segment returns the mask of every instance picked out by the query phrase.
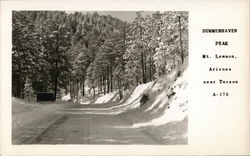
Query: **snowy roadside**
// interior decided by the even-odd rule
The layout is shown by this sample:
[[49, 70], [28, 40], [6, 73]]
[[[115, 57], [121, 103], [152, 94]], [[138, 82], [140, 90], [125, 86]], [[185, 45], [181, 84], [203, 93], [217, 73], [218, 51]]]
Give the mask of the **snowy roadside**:
[[110, 93], [103, 95], [105, 94], [99, 94], [97, 98], [96, 99], [92, 99], [87, 96], [83, 97], [80, 97], [79, 102], [81, 102], [79, 103], [83, 105], [92, 104], [100, 104], [111, 103], [118, 102], [119, 100], [119, 96], [118, 91], [115, 91]]
[[151, 86], [149, 90], [145, 90], [140, 94], [140, 98], [142, 93], [149, 95], [149, 99], [145, 105], [140, 107], [139, 105], [139, 101], [133, 100], [138, 106], [131, 110], [125, 112], [121, 114], [127, 120], [131, 122], [131, 126], [119, 127], [122, 128], [132, 128], [139, 129], [148, 135], [153, 137], [164, 144], [187, 144], [188, 140], [188, 105], [187, 77], [187, 72], [185, 71], [178, 77], [173, 76], [168, 76], [162, 80], [158, 80], [155, 84]]
[[54, 103], [56, 104], [49, 103], [45, 103], [41, 104], [34, 102], [32, 102], [30, 103], [24, 100], [16, 98], [12, 98], [12, 130], [14, 131], [18, 131], [18, 129], [19, 129], [34, 121], [39, 121], [40, 119], [48, 117], [55, 114], [56, 111], [61, 109], [66, 108], [72, 105], [73, 104], [67, 103]]
[[[131, 91], [128, 97], [121, 101], [116, 105], [108, 107], [93, 107], [73, 108], [66, 110], [70, 113], [75, 114], [102, 114], [117, 115], [121, 118], [130, 123], [130, 125], [123, 126], [119, 125], [114, 127], [120, 128], [124, 128], [139, 129], [146, 134], [155, 138], [160, 142], [167, 144], [187, 144], [188, 139], [187, 135], [188, 125], [188, 107], [187, 70], [179, 74], [176, 69], [169, 74], [162, 77], [154, 81], [139, 85], [132, 90]], [[97, 98], [93, 104], [102, 104], [106, 105], [113, 102], [111, 99], [115, 99], [117, 94], [116, 92], [104, 95]], [[148, 100], [143, 102], [142, 98], [147, 94]]]

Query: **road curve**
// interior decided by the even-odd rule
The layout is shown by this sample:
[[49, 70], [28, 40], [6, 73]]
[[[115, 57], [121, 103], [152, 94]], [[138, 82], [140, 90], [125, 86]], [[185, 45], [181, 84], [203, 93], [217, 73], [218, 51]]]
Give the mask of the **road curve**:
[[[76, 109], [72, 109], [78, 112], [77, 114], [70, 113], [66, 110], [61, 112], [60, 114], [63, 114], [62, 118], [49, 127], [39, 135], [30, 140], [23, 142], [23, 144], [162, 144], [158, 140], [144, 132], [142, 129], [136, 128], [131, 128], [130, 123], [127, 119], [118, 115], [100, 114], [84, 114], [84, 112], [80, 113]], [[86, 106], [79, 106], [79, 105], [74, 108], [82, 108], [82, 107], [86, 108]], [[91, 108], [96, 107], [93, 105], [89, 105]]]

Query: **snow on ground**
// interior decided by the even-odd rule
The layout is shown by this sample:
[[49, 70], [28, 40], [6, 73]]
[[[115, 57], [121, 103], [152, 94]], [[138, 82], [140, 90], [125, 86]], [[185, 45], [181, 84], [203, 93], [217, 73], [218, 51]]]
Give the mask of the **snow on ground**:
[[[154, 84], [154, 82], [148, 82], [150, 83], [142, 84], [140, 85], [135, 88], [129, 97], [129, 98], [124, 101], [121, 102], [116, 106], [111, 107], [107, 108], [77, 108], [77, 110], [80, 110], [84, 111], [85, 110], [89, 112], [84, 112], [84, 113], [103, 114], [118, 114], [124, 112], [129, 109], [133, 109], [139, 107], [140, 105], [140, 97], [144, 94], [142, 93], [147, 93], [147, 92]], [[88, 100], [90, 101], [80, 101], [81, 104], [88, 104], [92, 103], [97, 104], [101, 104], [118, 101], [119, 99], [119, 93], [117, 91], [101, 96], [94, 101]], [[72, 109], [68, 109], [70, 110], [74, 110], [74, 108]]]
[[70, 94], [68, 94], [63, 96], [62, 95], [62, 100], [65, 101], [69, 101], [71, 99]]
[[25, 100], [13, 97], [12, 100], [12, 129], [15, 130], [26, 125], [27, 124], [33, 121], [35, 121], [48, 115], [56, 111], [69, 105], [68, 103], [60, 104], [48, 102], [41, 103], [33, 102], [29, 102]]
[[[83, 113], [86, 114], [108, 114], [112, 115], [121, 113], [125, 112], [130, 109], [134, 109], [139, 107], [140, 105], [140, 99], [144, 93], [146, 93], [151, 89], [154, 84], [154, 82], [148, 82], [150, 83], [142, 84], [140, 85], [135, 88], [131, 94], [128, 99], [126, 99], [124, 103], [122, 100], [122, 102], [115, 106], [114, 106], [107, 108], [87, 108], [67, 109], [72, 111], [77, 110], [87, 111]], [[112, 101], [116, 98], [119, 99], [119, 95], [117, 91], [116, 95], [115, 93], [112, 93], [110, 96], [109, 94], [99, 97], [94, 103], [98, 103], [96, 101], [101, 102], [105, 101], [104, 103]]]
[[129, 98], [125, 101], [123, 105], [127, 105], [132, 103], [136, 103], [137, 104], [132, 107], [134, 108], [139, 107], [140, 103], [139, 104], [140, 98], [138, 97], [141, 97], [143, 93], [146, 93], [147, 91], [147, 90], [151, 89], [151, 88], [154, 84], [154, 82], [149, 82], [149, 83], [138, 85], [140, 86], [137, 86], [131, 95], [130, 98]]
[[150, 83], [142, 84], [140, 85], [135, 88], [130, 96], [123, 104], [112, 107], [113, 110], [114, 108], [114, 112], [117, 114], [124, 112], [130, 109], [134, 109], [139, 107], [140, 105], [140, 99], [144, 93], [148, 93], [147, 92], [154, 84], [154, 82], [148, 82]]
[[[186, 72], [183, 73], [181, 77], [179, 77], [175, 80], [177, 71], [173, 71], [173, 72], [161, 79], [155, 82], [151, 82], [137, 86], [131, 93], [129, 96], [129, 98], [119, 103], [115, 106], [104, 108], [76, 108], [82, 111], [76, 113], [93, 114], [108, 114], [112, 115], [124, 113], [127, 114], [134, 124], [133, 127], [142, 127], [150, 125], [157, 126], [165, 124], [172, 121], [179, 121], [184, 119], [187, 115], [187, 107], [188, 101], [186, 88], [187, 82]], [[99, 104], [103, 104], [112, 101], [116, 95], [119, 99], [117, 91], [112, 93], [107, 94], [96, 99], [94, 103]], [[143, 94], [149, 94], [151, 101], [146, 103], [147, 107], [140, 107], [140, 100]], [[74, 112], [74, 107], [68, 110]], [[89, 102], [82, 102], [82, 104], [89, 104]], [[146, 119], [144, 118], [145, 116], [150, 118]], [[129, 112], [134, 111], [135, 112]]]
[[92, 97], [91, 97], [87, 95], [84, 96], [79, 98], [79, 100], [80, 104], [84, 105], [91, 104], [101, 104], [113, 102], [117, 102], [119, 100], [119, 96], [118, 91], [114, 91], [116, 92], [112, 92], [108, 94], [103, 95], [99, 95], [99, 97], [97, 99], [93, 100]]
[[[163, 100], [164, 101], [166, 101], [168, 99], [167, 95], [167, 91], [164, 91], [158, 95], [156, 99], [150, 106], [151, 107], [149, 107], [145, 110], [144, 111], [144, 112], [153, 111], [154, 107], [160, 102], [164, 104]], [[153, 88], [155, 88], [159, 87], [157, 86], [155, 87]]]
[[92, 103], [93, 100], [91, 96], [90, 95], [86, 95], [84, 96], [80, 96], [79, 99], [79, 103], [83, 105], [87, 105]]
[[86, 101], [84, 102], [80, 102], [80, 104], [85, 105], [86, 105], [90, 104], [90, 101]]
[[136, 87], [130, 97], [130, 98], [127, 99], [127, 101], [125, 101], [124, 105], [128, 105], [127, 104], [132, 102], [136, 100], [139, 96], [141, 96], [142, 93], [146, 91], [145, 90], [149, 89], [151, 86], [152, 88], [153, 82], [148, 82], [150, 83], [142, 84]]
[[[156, 103], [160, 102], [158, 109], [162, 108], [165, 104], [166, 106], [166, 101], [169, 100], [169, 104], [170, 108], [169, 109], [165, 109], [163, 115], [150, 121], [142, 123], [137, 123], [132, 126], [136, 128], [139, 127], [143, 127], [151, 125], [156, 126], [162, 125], [168, 123], [172, 121], [180, 121], [184, 119], [187, 115], [187, 107], [188, 101], [187, 92], [186, 85], [187, 87], [186, 77], [186, 73], [184, 72], [182, 76], [175, 81], [171, 87], [172, 91], [172, 92], [176, 93], [169, 99], [168, 98], [169, 93], [167, 92], [163, 92], [159, 95], [155, 101], [146, 111], [147, 111], [151, 110]], [[154, 109], [153, 112], [158, 110]]]
[[109, 102], [113, 102], [119, 99], [118, 92], [116, 91], [111, 93], [110, 93], [102, 96], [98, 98], [93, 102], [96, 104], [101, 104]]
[[[155, 99], [152, 103], [148, 108], [144, 110], [144, 112], [148, 112], [151, 111], [155, 112], [164, 106], [168, 100], [168, 95], [170, 91], [169, 88], [171, 87], [169, 87], [169, 83], [171, 83], [175, 77], [176, 75], [176, 71], [174, 71], [172, 72], [160, 80], [159, 79], [151, 89], [151, 92], [156, 92], [162, 90], [164, 90], [161, 93], [156, 95]], [[159, 104], [160, 102], [160, 104], [156, 110], [155, 107]], [[165, 84], [167, 84], [168, 82], [168, 85]]]

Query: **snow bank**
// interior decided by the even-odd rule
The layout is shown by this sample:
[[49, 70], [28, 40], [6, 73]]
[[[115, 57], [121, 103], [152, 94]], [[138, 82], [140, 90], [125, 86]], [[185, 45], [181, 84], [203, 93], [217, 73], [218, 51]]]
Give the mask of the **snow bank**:
[[163, 91], [160, 95], [158, 95], [156, 99], [150, 106], [151, 107], [149, 107], [145, 110], [143, 111], [146, 112], [153, 110], [154, 107], [160, 102], [162, 103], [160, 104], [165, 103], [163, 102], [167, 100], [167, 91]]
[[[166, 103], [167, 100], [168, 102], [168, 94], [170, 91], [168, 87], [169, 87], [169, 84], [175, 77], [177, 73], [176, 69], [175, 71], [173, 71], [166, 76], [162, 78], [159, 80], [157, 80], [153, 87], [149, 90], [152, 92], [162, 91], [161, 93], [156, 96], [156, 98], [152, 104], [145, 110], [143, 111], [146, 112], [151, 111], [155, 112], [162, 108]], [[160, 104], [159, 105], [159, 106], [156, 105]], [[157, 108], [154, 107], [158, 106], [157, 107]], [[168, 85], [166, 85], [167, 83]]]
[[71, 99], [70, 94], [66, 94], [68, 95], [64, 95], [62, 98], [63, 101], [69, 101]]
[[142, 84], [140, 85], [135, 88], [130, 96], [123, 104], [116, 106], [111, 107], [110, 109], [111, 109], [113, 113], [111, 114], [117, 114], [122, 113], [130, 109], [134, 109], [140, 106], [140, 97], [144, 94], [142, 93], [147, 93], [149, 89], [151, 89], [154, 84], [154, 82], [148, 82], [150, 83]]
[[118, 91], [114, 91], [116, 92], [112, 92], [108, 94], [104, 95], [101, 96], [94, 100], [90, 97], [85, 95], [86, 96], [80, 97], [79, 101], [81, 103], [79, 104], [85, 105], [93, 103], [94, 104], [103, 104], [111, 102], [115, 102], [119, 100], [119, 96]]
[[93, 103], [97, 104], [101, 104], [106, 103], [111, 101], [112, 102], [116, 101], [118, 98], [118, 92], [116, 91], [111, 93], [110, 93], [102, 96], [96, 99], [97, 100]]
[[[113, 115], [117, 114], [122, 113], [130, 109], [132, 109], [136, 108], [140, 106], [140, 98], [143, 94], [148, 92], [148, 90], [150, 90], [154, 84], [154, 82], [148, 82], [150, 83], [142, 84], [140, 85], [135, 88], [129, 98], [123, 103], [119, 105], [106, 108], [87, 108], [67, 109], [70, 111], [79, 110], [84, 111], [86, 111], [81, 113], [88, 114], [108, 114]], [[114, 92], [109, 94], [99, 97], [94, 103], [100, 102], [98, 103], [105, 103], [108, 101], [113, 101], [116, 97], [118, 100], [119, 96], [118, 92]], [[82, 112], [77, 112], [80, 113]]]
[[[162, 106], [166, 105], [166, 101], [168, 100], [170, 108], [168, 109], [166, 108], [163, 114], [163, 115], [148, 122], [141, 123], [137, 123], [132, 126], [135, 128], [149, 126], [149, 125], [158, 126], [165, 124], [172, 121], [180, 121], [184, 119], [186, 117], [187, 113], [187, 109], [188, 99], [186, 85], [187, 87], [186, 76], [186, 72], [184, 72], [182, 76], [175, 81], [171, 87], [172, 90], [175, 94], [170, 99], [167, 99], [167, 92], [162, 92], [157, 98], [151, 106], [146, 111], [153, 109], [153, 108], [156, 104], [156, 103], [160, 102], [159, 108], [160, 107], [164, 107]], [[157, 111], [155, 110], [154, 110], [152, 111]]]
[[[176, 81], [169, 87], [168, 82], [170, 79], [174, 80], [175, 76], [173, 73], [169, 75], [163, 79], [159, 80], [159, 82], [151, 82], [137, 86], [132, 92], [129, 97], [129, 98], [124, 100], [124, 102], [120, 102], [118, 105], [110, 107], [96, 108], [87, 108], [67, 109], [72, 113], [76, 113], [75, 110], [79, 110], [76, 112], [79, 114], [108, 114], [113, 115], [123, 113], [133, 109], [138, 108], [138, 113], [142, 112], [140, 113], [151, 115], [150, 113], [158, 113], [158, 110], [164, 107], [168, 102], [170, 105], [170, 109], [165, 108], [164, 114], [160, 117], [153, 120], [147, 123], [139, 124], [133, 126], [138, 126], [149, 125], [153, 123], [156, 125], [160, 125], [173, 120], [179, 120], [183, 117], [183, 113], [181, 108], [187, 103], [187, 99], [185, 91], [186, 81], [185, 73]], [[143, 94], [152, 92], [157, 92], [155, 99], [152, 103], [148, 103], [149, 107], [141, 111], [140, 110], [140, 100]], [[119, 98], [118, 92], [113, 92], [100, 97], [96, 99], [93, 103], [98, 104], [103, 104], [108, 102], [112, 102], [114, 99]], [[176, 94], [169, 99], [169, 95], [172, 91]], [[80, 104], [88, 104], [93, 102], [85, 101]], [[162, 92], [157, 93], [158, 88]], [[179, 107], [179, 104], [184, 105]]]
[[142, 84], [136, 87], [130, 97], [131, 98], [129, 98], [125, 101], [124, 105], [126, 105], [133, 102], [134, 101], [139, 98], [142, 94], [143, 93], [147, 90], [151, 88], [154, 83], [155, 82], [148, 82], [150, 83]]
[[80, 100], [80, 104], [85, 105], [90, 104], [90, 101], [81, 102]]

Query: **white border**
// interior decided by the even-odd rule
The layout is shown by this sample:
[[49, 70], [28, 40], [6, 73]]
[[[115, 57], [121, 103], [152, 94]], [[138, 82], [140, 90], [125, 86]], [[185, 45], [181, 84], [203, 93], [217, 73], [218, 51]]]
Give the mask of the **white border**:
[[[249, 1], [195, 1], [191, 1], [135, 0], [131, 1], [119, 0], [114, 0], [58, 1], [50, 1], [13, 0], [9, 1], [1, 1], [1, 87], [1, 151], [3, 155], [102, 155], [154, 155], [207, 154], [250, 154], [249, 131], [249, 79], [250, 81], [249, 72], [250, 70], [249, 61]], [[189, 11], [189, 43], [189, 72], [190, 76], [189, 83], [190, 88], [189, 133], [188, 135], [189, 141], [188, 145], [163, 145], [159, 146], [147, 145], [31, 145], [11, 145], [11, 80], [11, 11], [13, 10], [65, 10], [70, 11], [74, 10], [93, 11], [112, 11], [133, 11], [138, 10], [153, 11], [157, 10], [166, 11], [178, 10], [179, 11]], [[214, 37], [209, 38], [200, 33], [202, 28], [212, 28], [214, 27], [232, 28], [237, 27], [240, 33], [233, 35], [224, 34], [219, 37], [223, 38], [233, 38], [232, 42], [236, 45], [230, 48], [234, 50], [240, 56], [236, 63], [232, 65], [237, 70], [229, 76], [237, 78], [241, 83], [237, 88], [232, 91], [234, 93], [232, 97], [225, 99], [213, 99], [207, 96], [210, 91], [215, 89], [214, 87], [206, 88], [199, 83], [208, 76], [204, 69], [206, 64], [200, 58], [200, 54], [205, 50], [218, 50], [213, 48], [210, 42]], [[220, 65], [221, 61], [216, 63]]]

